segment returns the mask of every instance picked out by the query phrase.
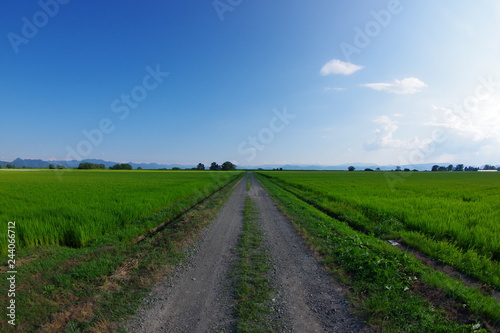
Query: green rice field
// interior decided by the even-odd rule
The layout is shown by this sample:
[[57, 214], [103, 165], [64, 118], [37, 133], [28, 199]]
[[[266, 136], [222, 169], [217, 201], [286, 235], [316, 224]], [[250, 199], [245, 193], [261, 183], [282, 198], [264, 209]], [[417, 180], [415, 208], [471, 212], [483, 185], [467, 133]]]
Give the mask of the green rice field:
[[[162, 220], [167, 221], [178, 215], [239, 176], [242, 172], [150, 171], [93, 171], [74, 170], [62, 172], [58, 171], [46, 170], [25, 172], [18, 171], [0, 172], [0, 218], [5, 232], [9, 221], [16, 221], [17, 249], [28, 247], [47, 245], [60, 245], [74, 247], [83, 247], [99, 237], [113, 237], [119, 241], [128, 240], [144, 233], [158, 222], [158, 218], [149, 218], [156, 214], [162, 214]], [[8, 249], [6, 236], [0, 238], [0, 248], [3, 253]]]
[[[422, 172], [400, 173], [405, 176], [400, 178], [399, 173], [377, 172], [260, 172], [264, 176], [277, 185], [320, 210], [348, 224], [355, 229], [386, 240], [396, 239], [495, 287], [500, 289], [500, 173], [450, 172]], [[399, 181], [394, 185], [391, 175], [399, 177]]]

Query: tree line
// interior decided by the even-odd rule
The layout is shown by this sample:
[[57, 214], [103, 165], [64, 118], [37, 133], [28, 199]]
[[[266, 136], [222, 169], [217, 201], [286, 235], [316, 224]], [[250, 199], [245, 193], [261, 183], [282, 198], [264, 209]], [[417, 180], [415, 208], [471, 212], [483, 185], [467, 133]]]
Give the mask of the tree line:
[[[491, 170], [495, 170], [500, 171], [500, 166], [498, 167], [492, 165], [486, 164], [482, 169], [477, 167], [470, 166], [465, 168], [464, 164], [459, 164], [455, 166], [451, 164], [447, 166], [434, 165], [430, 171], [449, 171], [447, 172], [456, 171], [468, 171]], [[412, 171], [419, 171], [415, 169], [411, 170], [408, 168], [403, 169], [398, 165], [395, 170], [391, 171], [403, 171], [407, 172]], [[375, 170], [366, 167], [365, 171], [381, 171], [380, 167]], [[347, 171], [355, 171], [355, 166], [349, 166]]]
[[[208, 170], [215, 171], [231, 171], [236, 170], [236, 165], [228, 161], [227, 161], [220, 165], [215, 162], [212, 162]], [[81, 162], [77, 169], [105, 169], [105, 164], [97, 164], [86, 162]], [[116, 164], [108, 168], [111, 170], [131, 170], [134, 168], [130, 164], [126, 163], [124, 164]], [[199, 163], [196, 168], [191, 168], [191, 170], [206, 170], [204, 163]], [[182, 170], [177, 167], [173, 167], [172, 170]], [[137, 170], [141, 170], [140, 166]]]
[[500, 171], [500, 167], [496, 167], [493, 165], [486, 164], [488, 165], [486, 165], [481, 169], [477, 167], [473, 167], [471, 166], [465, 167], [464, 164], [459, 164], [455, 166], [451, 164], [447, 166], [444, 166], [434, 165], [431, 170], [432, 171], [473, 171], [473, 172], [481, 170], [495, 170]]
[[[227, 161], [220, 165], [216, 162], [212, 162], [208, 169], [212, 171], [231, 171], [236, 170], [237, 166], [231, 162]], [[99, 164], [87, 162], [81, 162], [75, 169], [89, 170], [93, 170], [106, 169], [105, 164]], [[110, 170], [133, 170], [132, 164], [126, 163], [121, 163], [109, 167]], [[27, 166], [18, 167], [11, 163], [7, 163], [4, 168], [11, 169], [24, 169], [28, 168]], [[51, 163], [48, 167], [48, 169], [67, 169], [67, 167], [63, 165], [55, 165]], [[206, 170], [204, 163], [200, 163], [195, 167], [186, 170]], [[181, 168], [173, 167], [172, 170], [181, 170]], [[137, 170], [142, 170], [142, 168], [138, 166]], [[42, 167], [41, 169], [47, 168], [47, 167]], [[0, 170], [2, 166], [0, 163]], [[31, 166], [30, 169], [34, 169]], [[159, 169], [162, 170], [167, 170], [165, 169]]]
[[[218, 170], [227, 171], [235, 171], [237, 166], [231, 162], [227, 161], [220, 165], [215, 162], [212, 162], [209, 168], [209, 170], [214, 171], [220, 171]], [[205, 166], [203, 163], [199, 163], [196, 168], [198, 170], [206, 170]]]

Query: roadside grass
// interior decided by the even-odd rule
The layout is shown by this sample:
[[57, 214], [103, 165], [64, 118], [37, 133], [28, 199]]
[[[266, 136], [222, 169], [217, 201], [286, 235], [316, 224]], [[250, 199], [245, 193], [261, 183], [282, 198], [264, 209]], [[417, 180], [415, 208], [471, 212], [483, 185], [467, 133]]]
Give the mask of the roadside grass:
[[268, 273], [271, 268], [267, 251], [263, 244], [263, 232], [260, 227], [258, 221], [258, 208], [247, 195], [245, 202], [244, 211], [244, 220], [243, 231], [238, 241], [237, 251], [239, 259], [234, 268], [233, 275], [236, 299], [236, 304], [235, 311], [238, 318], [236, 328], [238, 332], [275, 332], [277, 328], [276, 324], [271, 319], [273, 310], [272, 305], [272, 296], [274, 291], [270, 284], [270, 280]]
[[500, 325], [500, 304], [494, 299], [481, 293], [478, 289], [466, 286], [463, 282], [455, 280], [422, 264], [417, 260], [375, 236], [352, 229], [347, 222], [340, 221], [326, 214], [288, 191], [260, 173], [256, 173], [258, 179], [269, 192], [280, 208], [302, 234], [310, 246], [315, 249], [331, 272], [352, 289], [352, 300], [364, 317], [374, 330], [388, 332], [485, 332], [484, 326], [493, 331]]
[[[136, 311], [147, 292], [154, 284], [171, 271], [173, 266], [185, 259], [187, 248], [192, 245], [199, 234], [215, 217], [219, 210], [226, 201], [243, 174], [239, 178], [232, 181], [175, 220], [170, 220], [162, 229], [148, 235], [137, 243], [129, 239], [120, 241], [111, 235], [101, 238], [87, 247], [73, 248], [53, 245], [22, 249], [18, 252], [16, 304], [16, 331], [23, 332], [104, 332], [121, 330], [119, 322]], [[161, 210], [149, 218], [156, 218], [157, 225], [165, 221]], [[13, 329], [4, 321], [0, 321], [0, 332], [9, 332]], [[2, 291], [8, 289], [3, 278], [1, 283]], [[7, 267], [1, 266], [2, 272]], [[1, 299], [4, 305], [4, 294]]]

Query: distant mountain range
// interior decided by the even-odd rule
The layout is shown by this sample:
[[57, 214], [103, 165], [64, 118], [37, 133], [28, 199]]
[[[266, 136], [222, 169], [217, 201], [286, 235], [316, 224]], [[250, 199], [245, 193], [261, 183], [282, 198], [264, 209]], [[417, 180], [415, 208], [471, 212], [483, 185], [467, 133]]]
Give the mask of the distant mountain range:
[[[106, 168], [122, 163], [122, 162], [105, 161], [100, 159], [87, 159], [79, 161], [78, 160], [64, 161], [60, 160], [60, 161], [55, 160], [53, 161], [46, 161], [39, 159], [24, 159], [18, 158], [11, 162], [0, 161], [0, 165], [4, 167], [8, 164], [13, 164], [18, 168], [22, 167], [31, 168], [48, 168], [50, 164], [56, 165], [62, 165], [68, 168], [74, 168], [78, 167], [80, 163], [85, 162], [99, 164], [104, 164]], [[165, 168], [170, 169], [174, 167], [185, 168], [190, 168], [196, 166], [189, 166], [177, 164], [168, 164], [146, 163], [136, 163], [128, 162], [135, 170], [139, 167], [146, 169], [161, 169]]]
[[[381, 170], [395, 170], [398, 165], [387, 165], [383, 166], [379, 165], [364, 163], [353, 163], [351, 164], [346, 164], [326, 166], [322, 165], [283, 165], [271, 164], [256, 166], [236, 166], [240, 169], [255, 169], [259, 168], [271, 170], [272, 169], [282, 168], [284, 170], [346, 170], [350, 166], [354, 166], [358, 170], [371, 169], [376, 170], [378, 167]], [[18, 168], [22, 167], [31, 168], [48, 168], [50, 164], [58, 165], [62, 165], [68, 168], [76, 168], [80, 163], [85, 162], [99, 164], [104, 164], [108, 168], [113, 165], [123, 163], [121, 162], [106, 161], [99, 159], [92, 159], [64, 161], [46, 161], [39, 159], [24, 159], [18, 158], [11, 162], [0, 161], [0, 165], [4, 167], [8, 164], [13, 164]], [[196, 167], [196, 165], [168, 164], [148, 163], [138, 163], [128, 162], [136, 170], [139, 166], [143, 169], [171, 169], [175, 167], [183, 169]], [[427, 163], [429, 164], [406, 165], [399, 165], [402, 169], [407, 168], [413, 170], [415, 169], [420, 171], [431, 170], [433, 165], [447, 166], [452, 163]], [[209, 163], [204, 165], [208, 170]]]

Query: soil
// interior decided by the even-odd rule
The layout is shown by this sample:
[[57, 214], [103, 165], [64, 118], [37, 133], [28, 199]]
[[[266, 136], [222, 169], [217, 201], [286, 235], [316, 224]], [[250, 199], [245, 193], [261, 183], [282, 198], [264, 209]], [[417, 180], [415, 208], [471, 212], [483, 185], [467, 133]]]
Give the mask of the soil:
[[[144, 305], [124, 326], [128, 332], [235, 332], [237, 318], [234, 315], [234, 296], [232, 290], [231, 270], [238, 257], [234, 250], [242, 230], [244, 201], [248, 194], [260, 210], [260, 225], [264, 232], [264, 243], [267, 248], [272, 264], [270, 275], [275, 294], [274, 304], [275, 318], [279, 322], [283, 332], [360, 332], [367, 331], [362, 322], [353, 314], [347, 299], [347, 292], [343, 286], [329, 275], [306, 246], [291, 224], [278, 209], [269, 195], [254, 178], [252, 174], [248, 174], [238, 185], [215, 219], [206, 230], [191, 253], [188, 262], [177, 269], [176, 273], [159, 283], [151, 292]], [[251, 191], [246, 190], [247, 177], [251, 177]]]
[[404, 251], [410, 254], [425, 265], [442, 272], [454, 279], [461, 281], [468, 286], [476, 288], [480, 290], [485, 294], [490, 296], [494, 298], [500, 302], [500, 291], [494, 289], [486, 284], [467, 275], [459, 271], [453, 267], [434, 259], [429, 256], [410, 247], [404, 244], [403, 240], [399, 240], [401, 244], [399, 246], [403, 252]]

